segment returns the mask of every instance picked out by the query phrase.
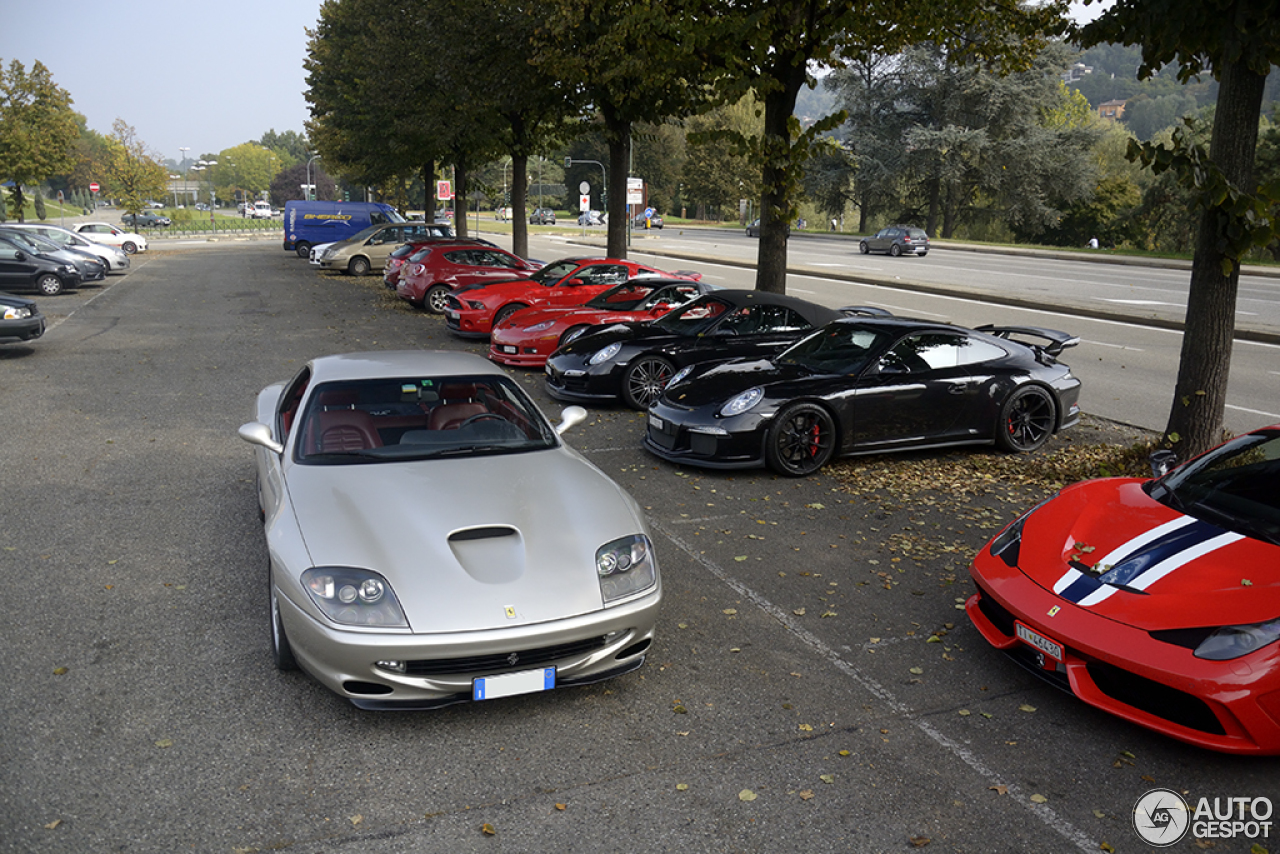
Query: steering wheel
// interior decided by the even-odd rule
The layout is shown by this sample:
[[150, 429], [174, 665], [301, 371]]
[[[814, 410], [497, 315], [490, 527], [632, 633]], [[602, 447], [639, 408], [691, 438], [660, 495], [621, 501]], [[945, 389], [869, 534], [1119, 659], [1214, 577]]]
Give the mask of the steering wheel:
[[459, 430], [477, 421], [485, 419], [494, 419], [506, 421], [504, 417], [498, 414], [490, 412], [483, 412], [471, 416], [462, 421], [458, 426]]

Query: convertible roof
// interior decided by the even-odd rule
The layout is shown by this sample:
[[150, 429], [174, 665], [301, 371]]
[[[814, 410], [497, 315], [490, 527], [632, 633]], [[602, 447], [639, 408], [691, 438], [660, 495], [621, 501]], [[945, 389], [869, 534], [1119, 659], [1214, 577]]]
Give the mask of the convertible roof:
[[809, 301], [787, 295], [757, 290], [723, 289], [703, 297], [719, 299], [740, 306], [749, 304], [774, 305], [784, 306], [793, 309], [816, 327], [840, 318], [841, 312]]

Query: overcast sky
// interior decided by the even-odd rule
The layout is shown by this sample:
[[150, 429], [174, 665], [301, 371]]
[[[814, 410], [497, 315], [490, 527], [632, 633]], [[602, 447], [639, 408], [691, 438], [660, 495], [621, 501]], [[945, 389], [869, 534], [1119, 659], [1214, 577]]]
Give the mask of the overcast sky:
[[[124, 119], [160, 159], [181, 160], [183, 146], [192, 158], [260, 138], [267, 130], [303, 132], [309, 114], [304, 96], [307, 29], [316, 25], [322, 0], [220, 0], [205, 4], [177, 0], [161, 3], [114, 3], [97, 0], [68, 0], [52, 5], [31, 0], [5, 0], [4, 22], [0, 30], [0, 59], [6, 66], [16, 58], [29, 70], [37, 59], [50, 69], [55, 82], [71, 94], [74, 109], [86, 117], [90, 129], [108, 135], [116, 118]], [[1091, 18], [1110, 2], [1075, 9], [1079, 19]]]
[[106, 135], [117, 118], [123, 119], [161, 159], [180, 160], [184, 146], [192, 158], [260, 138], [267, 130], [303, 132], [309, 114], [303, 94], [305, 87], [306, 28], [315, 28], [322, 0], [217, 0], [213, 2], [114, 3], [95, 0], [65, 0], [57, 5], [26, 0], [6, 0], [0, 35], [0, 59], [6, 67], [16, 58], [29, 71], [37, 59], [49, 69], [56, 84], [71, 94], [73, 109], [84, 115], [90, 128]]

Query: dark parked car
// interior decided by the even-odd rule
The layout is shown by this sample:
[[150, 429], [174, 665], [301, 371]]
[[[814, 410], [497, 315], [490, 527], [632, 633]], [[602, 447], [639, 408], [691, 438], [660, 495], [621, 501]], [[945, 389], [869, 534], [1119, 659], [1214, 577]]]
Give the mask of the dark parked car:
[[135, 228], [144, 227], [166, 227], [171, 225], [171, 218], [148, 211], [145, 211], [135, 215], [131, 214], [124, 214], [121, 219], [122, 224]]
[[651, 228], [656, 229], [662, 229], [664, 225], [664, 221], [662, 216], [656, 213], [648, 217], [642, 212], [633, 219], [633, 227], [637, 229]]
[[556, 224], [556, 216], [554, 210], [547, 208], [537, 208], [530, 214], [529, 223], [542, 225], [551, 224]]
[[0, 225], [0, 233], [16, 245], [50, 260], [73, 264], [80, 275], [81, 283], [97, 282], [105, 280], [107, 265], [103, 260], [91, 252], [63, 245], [32, 231], [26, 229], [12, 228]]
[[[747, 226], [746, 231], [746, 236], [756, 238], [760, 237], [761, 229], [761, 220], [758, 218]], [[789, 236], [791, 232], [791, 228], [789, 223], [786, 228], [786, 234]]]
[[46, 296], [54, 296], [66, 290], [78, 287], [81, 282], [81, 276], [75, 265], [68, 261], [51, 259], [42, 253], [33, 252], [29, 244], [9, 235], [0, 235], [0, 290], [36, 290]]
[[39, 311], [34, 300], [0, 292], [0, 341], [28, 341], [39, 337], [45, 332], [45, 318]]
[[903, 225], [894, 225], [882, 229], [873, 236], [861, 239], [859, 248], [862, 254], [883, 253], [896, 257], [905, 254], [912, 254], [923, 257], [929, 251], [929, 239], [924, 229]]
[[994, 444], [1007, 451], [1031, 451], [1079, 420], [1079, 380], [1055, 357], [1079, 340], [1065, 332], [1029, 327], [983, 327], [973, 330], [938, 322], [896, 318], [879, 309], [845, 309], [870, 316], [838, 319], [771, 359], [739, 360], [678, 372], [650, 409], [645, 445], [650, 452], [674, 462], [716, 468], [767, 467], [785, 476], [810, 475], [836, 456], [948, 445]]
[[611, 403], [620, 400], [634, 409], [647, 409], [678, 370], [690, 364], [730, 360], [742, 356], [761, 360], [776, 354], [816, 328], [839, 318], [840, 312], [802, 299], [753, 290], [720, 290], [690, 302], [651, 322], [624, 322], [586, 333], [555, 351], [546, 363], [546, 387], [551, 396], [568, 402]]

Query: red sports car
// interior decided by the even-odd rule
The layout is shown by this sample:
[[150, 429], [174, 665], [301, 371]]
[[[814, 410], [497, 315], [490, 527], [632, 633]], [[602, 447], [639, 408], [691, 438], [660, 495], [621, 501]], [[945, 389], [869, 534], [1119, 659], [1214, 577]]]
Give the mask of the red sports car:
[[527, 308], [508, 315], [502, 323], [494, 326], [491, 336], [490, 359], [505, 365], [524, 367], [541, 367], [556, 348], [580, 334], [592, 325], [653, 319], [694, 298], [718, 288], [706, 283], [682, 279], [641, 277], [613, 287], [580, 306]]
[[456, 288], [488, 282], [513, 280], [539, 270], [540, 266], [496, 247], [465, 239], [423, 243], [401, 268], [396, 287], [397, 294], [412, 304], [437, 314], [444, 312], [447, 295]]
[[530, 306], [547, 307], [580, 306], [609, 288], [640, 276], [675, 278], [698, 281], [702, 274], [685, 271], [670, 273], [629, 260], [603, 258], [566, 258], [547, 265], [526, 279], [461, 287], [449, 294], [445, 311], [447, 328], [456, 335], [466, 338], [488, 338], [493, 326], [498, 325], [509, 315]]
[[967, 612], [983, 637], [1030, 670], [1094, 706], [1161, 733], [1202, 747], [1233, 753], [1280, 754], [1280, 425], [1248, 433], [1161, 475], [1161, 461], [1153, 458], [1154, 479], [1101, 479], [1072, 485], [1009, 525], [977, 555], [971, 570], [979, 591], [967, 601]]

